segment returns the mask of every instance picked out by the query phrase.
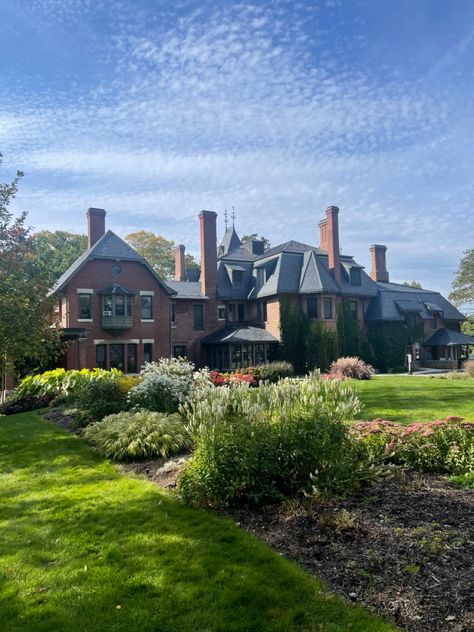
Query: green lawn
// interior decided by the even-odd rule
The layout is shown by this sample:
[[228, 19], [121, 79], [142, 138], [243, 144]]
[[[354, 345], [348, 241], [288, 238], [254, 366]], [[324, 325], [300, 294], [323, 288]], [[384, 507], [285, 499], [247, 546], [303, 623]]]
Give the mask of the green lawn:
[[356, 382], [356, 391], [364, 406], [359, 418], [364, 419], [384, 418], [403, 423], [409, 423], [417, 421], [429, 421], [455, 415], [463, 416], [470, 421], [474, 421], [474, 380], [451, 380], [435, 378], [411, 376], [376, 376], [372, 380]]
[[126, 476], [94, 453], [78, 438], [45, 421], [36, 412], [0, 418], [0, 627], [3, 632], [102, 632], [245, 631], [348, 630], [364, 632], [394, 631], [392, 627], [327, 592], [324, 586], [225, 519], [185, 507], [150, 482]]

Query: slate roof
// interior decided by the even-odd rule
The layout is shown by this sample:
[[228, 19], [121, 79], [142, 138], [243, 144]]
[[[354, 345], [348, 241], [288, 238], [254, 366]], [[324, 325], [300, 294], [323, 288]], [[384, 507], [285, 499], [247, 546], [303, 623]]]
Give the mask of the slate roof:
[[470, 336], [463, 333], [444, 328], [437, 331], [425, 341], [424, 346], [444, 346], [467, 345], [474, 345], [474, 336]]
[[417, 313], [424, 320], [432, 320], [434, 311], [439, 311], [444, 320], [459, 321], [465, 320], [464, 316], [446, 299], [438, 292], [387, 282], [377, 282], [378, 293], [376, 298], [371, 303], [366, 314], [366, 320], [373, 321], [404, 321], [407, 313]]
[[200, 282], [178, 281], [169, 280], [165, 282], [167, 285], [176, 295], [172, 298], [179, 299], [203, 299], [208, 298], [203, 294], [202, 294]]
[[221, 243], [218, 248], [218, 256], [224, 256], [233, 251], [241, 247], [241, 241], [236, 232], [233, 224], [232, 227], [227, 228]]
[[49, 296], [63, 289], [74, 275], [89, 261], [95, 259], [100, 259], [137, 261], [146, 267], [159, 283], [168, 293], [172, 294], [173, 292], [164, 282], [148, 263], [143, 256], [112, 231], [108, 230], [95, 244], [81, 255], [56, 282], [49, 293]]
[[204, 344], [233, 343], [272, 343], [270, 342], [276, 343], [280, 341], [264, 328], [247, 325], [229, 325], [204, 338], [200, 343]]

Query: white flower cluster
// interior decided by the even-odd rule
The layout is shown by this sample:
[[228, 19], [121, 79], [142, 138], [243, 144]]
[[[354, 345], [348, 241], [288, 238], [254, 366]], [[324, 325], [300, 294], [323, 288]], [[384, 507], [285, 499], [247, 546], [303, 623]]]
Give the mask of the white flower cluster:
[[129, 401], [134, 408], [141, 408], [158, 411], [167, 411], [176, 410], [179, 404], [185, 400], [191, 393], [198, 389], [212, 387], [209, 371], [203, 370], [194, 372], [194, 364], [183, 358], [162, 358], [158, 362], [146, 363], [142, 369], [140, 383], [129, 391]]

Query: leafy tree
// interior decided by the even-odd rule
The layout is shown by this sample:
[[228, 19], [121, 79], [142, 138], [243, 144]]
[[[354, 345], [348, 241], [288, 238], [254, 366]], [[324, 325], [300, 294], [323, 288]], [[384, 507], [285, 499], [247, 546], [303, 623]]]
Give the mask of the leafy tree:
[[474, 336], [474, 314], [472, 315], [467, 316], [467, 320], [462, 323], [461, 327], [461, 331], [466, 334], [469, 335]]
[[408, 281], [403, 282], [403, 285], [410, 287], [417, 288], [422, 288], [421, 282], [413, 280], [415, 281], [407, 282]]
[[30, 229], [25, 226], [26, 212], [22, 212], [18, 217], [14, 217], [8, 208], [18, 189], [18, 183], [23, 174], [19, 170], [14, 180], [9, 184], [0, 184], [0, 374], [3, 386], [2, 393], [3, 397], [8, 375], [14, 375], [14, 362], [41, 355], [45, 349], [44, 339], [51, 336], [53, 331], [49, 326], [49, 317], [51, 309], [51, 303], [46, 297], [48, 285], [42, 274], [36, 258], [32, 242], [29, 238]]
[[262, 236], [258, 237], [257, 233], [251, 233], [253, 234], [244, 235], [241, 239], [241, 244], [243, 245], [247, 243], [251, 243], [253, 240], [258, 239], [263, 240], [264, 244], [264, 249], [266, 250], [270, 248], [271, 246], [270, 241], [266, 238]]
[[452, 285], [453, 289], [449, 296], [450, 300], [456, 305], [458, 306], [469, 303], [474, 302], [474, 249], [470, 249], [465, 251], [464, 255], [460, 262], [459, 268], [456, 274]]
[[[161, 277], [169, 279], [174, 276], [174, 258], [173, 249], [176, 243], [160, 235], [155, 235], [154, 232], [141, 230], [127, 235], [125, 239], [144, 257]], [[195, 268], [200, 267], [191, 254], [187, 254], [185, 258], [185, 264], [187, 268]]]
[[87, 248], [87, 236], [82, 234], [75, 234], [64, 231], [56, 231], [52, 232], [45, 230], [36, 233], [31, 236], [33, 247], [36, 254], [38, 266], [40, 267], [44, 277], [48, 282], [51, 287], [55, 282], [70, 266]]

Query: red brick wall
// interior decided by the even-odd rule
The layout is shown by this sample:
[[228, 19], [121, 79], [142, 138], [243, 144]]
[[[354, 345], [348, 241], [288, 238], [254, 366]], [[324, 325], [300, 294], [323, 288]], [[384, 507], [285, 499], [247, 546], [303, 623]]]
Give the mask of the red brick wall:
[[212, 330], [209, 328], [202, 330], [198, 330], [194, 329], [194, 304], [202, 304], [204, 312], [204, 321], [205, 325], [211, 320], [211, 316], [208, 312], [212, 307], [211, 301], [205, 300], [196, 301], [185, 299], [175, 299], [175, 320], [176, 326], [171, 328], [172, 348], [177, 345], [186, 347], [186, 357], [198, 366], [202, 364], [206, 361], [202, 354], [200, 340], [219, 327], [215, 326]]
[[[137, 347], [139, 368], [143, 363], [143, 340], [154, 339], [153, 350], [153, 360], [170, 355], [169, 296], [150, 271], [138, 262], [120, 261], [121, 273], [115, 277], [110, 270], [114, 261], [97, 259], [88, 262], [73, 278], [62, 292], [67, 297], [67, 309], [62, 316], [63, 326], [86, 329], [88, 338], [84, 341], [75, 341], [69, 345], [67, 356], [67, 368], [92, 368], [96, 366], [96, 346], [93, 340], [104, 340], [106, 344], [130, 340], [140, 340]], [[132, 308], [133, 324], [132, 328], [124, 330], [117, 337], [101, 327], [102, 312], [99, 291], [113, 284], [118, 284], [136, 293], [132, 298]], [[78, 288], [94, 290], [92, 297], [92, 322], [83, 322], [78, 319]], [[154, 291], [153, 304], [153, 322], [141, 322], [140, 290]]]

